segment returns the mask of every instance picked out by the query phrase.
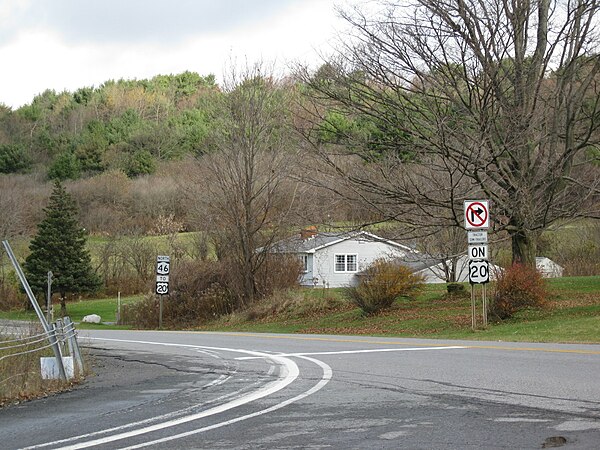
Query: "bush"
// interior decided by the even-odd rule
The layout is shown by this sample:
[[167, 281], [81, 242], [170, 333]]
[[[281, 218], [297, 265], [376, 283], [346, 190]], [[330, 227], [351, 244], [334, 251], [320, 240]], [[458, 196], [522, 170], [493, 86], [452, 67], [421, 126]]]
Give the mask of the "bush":
[[[232, 272], [230, 263], [226, 260], [216, 261], [196, 260], [180, 262], [172, 268], [170, 276], [170, 295], [164, 298], [163, 307], [163, 326], [169, 328], [194, 326], [240, 310], [242, 305], [238, 292], [237, 279]], [[276, 291], [284, 290], [297, 285], [300, 271], [300, 264], [296, 259], [286, 258], [268, 258], [257, 275], [257, 283], [259, 291], [259, 302]], [[158, 327], [159, 306], [158, 299], [153, 294], [141, 302], [125, 306], [122, 315], [122, 322], [141, 328], [154, 328]]]
[[336, 295], [324, 295], [325, 290], [299, 289], [289, 289], [273, 292], [270, 296], [259, 301], [247, 308], [241, 313], [232, 315], [228, 320], [230, 322], [238, 322], [242, 323], [246, 321], [268, 320], [275, 317], [278, 320], [296, 320], [306, 318], [312, 318], [345, 310], [351, 307], [347, 300]]
[[[227, 289], [228, 270], [226, 265], [215, 261], [194, 261], [179, 263], [173, 267], [170, 276], [170, 294], [163, 299], [163, 326], [169, 328], [192, 326], [223, 315], [232, 312], [235, 306], [231, 293]], [[156, 295], [151, 295], [142, 301], [125, 307], [122, 316], [122, 323], [134, 325], [139, 328], [157, 328], [159, 323], [159, 301]]]
[[259, 298], [265, 298], [270, 296], [277, 291], [283, 291], [299, 287], [299, 280], [303, 269], [302, 264], [298, 258], [294, 255], [269, 254], [257, 273], [257, 286]]
[[465, 292], [465, 288], [464, 284], [455, 282], [449, 282], [451, 283], [447, 283], [446, 287], [447, 289], [447, 293], [451, 295], [453, 294], [457, 294], [461, 295]]
[[517, 312], [530, 307], [538, 308], [544, 306], [547, 295], [545, 283], [541, 275], [534, 267], [526, 266], [519, 264], [515, 264], [510, 267], [501, 273], [497, 280], [495, 291], [489, 314], [491, 319], [500, 320], [504, 320], [510, 318]]
[[127, 175], [131, 178], [142, 175], [146, 175], [153, 174], [156, 170], [156, 163], [151, 153], [146, 150], [139, 150], [130, 155], [125, 164], [124, 170]]
[[400, 265], [390, 261], [378, 259], [360, 275], [360, 280], [357, 286], [346, 289], [346, 296], [360, 308], [367, 315], [375, 314], [391, 306], [398, 297], [415, 295], [423, 285], [423, 278], [413, 273], [408, 267]]
[[71, 152], [67, 151], [57, 155], [48, 169], [48, 178], [56, 180], [78, 179], [81, 174], [81, 169], [79, 161], [75, 155]]
[[32, 160], [27, 154], [22, 146], [9, 144], [7, 145], [0, 145], [0, 173], [6, 174], [11, 173], [26, 172], [32, 167]]
[[17, 285], [9, 280], [5, 278], [6, 279], [0, 279], [0, 311], [7, 311], [26, 308], [28, 304], [27, 299], [22, 295], [20, 295]]

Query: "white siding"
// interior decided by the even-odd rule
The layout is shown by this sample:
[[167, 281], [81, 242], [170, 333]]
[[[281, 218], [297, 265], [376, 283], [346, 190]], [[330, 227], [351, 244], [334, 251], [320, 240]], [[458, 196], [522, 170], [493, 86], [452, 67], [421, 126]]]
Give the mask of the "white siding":
[[536, 266], [537, 270], [541, 273], [543, 278], [555, 278], [563, 276], [563, 268], [559, 265], [550, 259], [546, 257], [536, 257]]
[[[375, 260], [379, 258], [392, 257], [400, 257], [405, 255], [406, 251], [383, 242], [374, 241], [370, 241], [358, 238], [346, 240], [336, 244], [331, 245], [315, 252], [313, 260], [311, 279], [316, 277], [318, 286], [339, 287], [352, 285], [356, 283], [355, 272], [335, 272], [335, 255], [357, 255], [357, 271], [363, 270]], [[313, 285], [312, 279], [310, 283], [301, 283], [307, 285]]]
[[313, 286], [313, 277], [314, 279], [313, 270], [314, 261], [313, 254], [308, 253], [310, 254], [303, 254], [307, 256], [307, 272], [303, 273], [301, 276], [300, 280], [300, 284], [304, 286]]

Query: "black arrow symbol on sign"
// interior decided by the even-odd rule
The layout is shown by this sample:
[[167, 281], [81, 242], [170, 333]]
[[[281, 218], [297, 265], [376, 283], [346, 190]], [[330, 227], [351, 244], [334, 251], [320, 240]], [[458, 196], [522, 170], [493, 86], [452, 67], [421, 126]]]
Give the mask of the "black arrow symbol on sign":
[[476, 217], [474, 216], [477, 215], [477, 218], [481, 219], [481, 216], [485, 211], [479, 207], [478, 206], [476, 210], [471, 209], [471, 222], [475, 222]]

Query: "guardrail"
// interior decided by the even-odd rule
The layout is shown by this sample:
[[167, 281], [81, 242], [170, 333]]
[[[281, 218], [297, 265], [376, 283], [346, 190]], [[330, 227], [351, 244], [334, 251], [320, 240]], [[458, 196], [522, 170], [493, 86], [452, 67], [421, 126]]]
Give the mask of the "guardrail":
[[57, 360], [57, 367], [62, 367], [62, 358], [66, 355], [72, 357], [75, 366], [80, 374], [83, 373], [84, 366], [77, 338], [77, 332], [74, 324], [69, 317], [65, 317], [51, 324], [48, 331], [32, 335], [16, 337], [7, 335], [8, 339], [0, 339], [0, 361], [13, 357], [21, 356], [27, 354], [40, 352], [46, 349], [58, 347], [58, 354], [60, 358], [60, 364]]

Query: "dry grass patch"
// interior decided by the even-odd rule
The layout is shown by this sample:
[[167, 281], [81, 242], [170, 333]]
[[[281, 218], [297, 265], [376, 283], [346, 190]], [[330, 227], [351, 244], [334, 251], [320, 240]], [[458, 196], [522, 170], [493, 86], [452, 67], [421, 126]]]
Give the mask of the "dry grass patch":
[[[40, 357], [47, 356], [53, 356], [52, 350], [44, 347], [48, 341], [32, 342], [17, 341], [15, 336], [4, 329], [0, 329], [0, 407], [50, 395], [62, 391], [68, 390], [81, 381], [79, 377], [68, 381], [52, 380], [45, 380], [41, 378]], [[36, 324], [31, 324], [25, 331], [24, 335], [29, 336], [42, 335], [42, 328]]]

